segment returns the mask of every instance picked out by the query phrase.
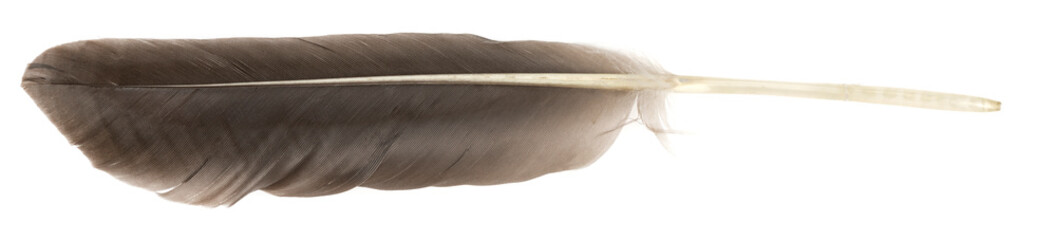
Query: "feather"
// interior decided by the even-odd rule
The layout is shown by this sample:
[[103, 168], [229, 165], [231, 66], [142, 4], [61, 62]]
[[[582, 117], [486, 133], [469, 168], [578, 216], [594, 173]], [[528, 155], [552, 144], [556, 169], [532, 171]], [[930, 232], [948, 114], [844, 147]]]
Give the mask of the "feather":
[[[996, 101], [966, 96], [908, 90], [839, 85], [777, 83], [676, 76], [648, 62], [616, 52], [583, 45], [534, 41], [500, 42], [471, 35], [435, 34], [397, 34], [389, 35], [341, 35], [299, 38], [242, 38], [199, 40], [111, 39], [72, 42], [47, 50], [28, 66], [21, 85], [65, 137], [91, 160], [94, 166], [127, 183], [154, 191], [168, 200], [206, 206], [230, 205], [258, 189], [280, 196], [318, 196], [342, 192], [358, 186], [382, 189], [411, 189], [431, 186], [488, 185], [525, 181], [542, 175], [589, 165], [608, 149], [632, 113], [662, 138], [664, 126], [664, 96], [669, 92], [749, 93], [839, 99], [967, 111], [996, 110]], [[921, 105], [922, 96], [945, 99]]]

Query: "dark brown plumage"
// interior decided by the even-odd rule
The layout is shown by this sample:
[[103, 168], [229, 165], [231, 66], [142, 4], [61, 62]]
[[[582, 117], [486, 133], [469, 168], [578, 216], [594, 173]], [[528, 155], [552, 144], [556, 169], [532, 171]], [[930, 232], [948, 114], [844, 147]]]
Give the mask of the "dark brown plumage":
[[637, 102], [644, 122], [652, 128], [661, 128], [663, 92], [495, 85], [328, 85], [254, 86], [207, 88], [161, 88], [149, 86], [426, 74], [493, 73], [601, 73], [667, 75], [661, 68], [618, 53], [581, 45], [547, 42], [498, 42], [471, 35], [396, 34], [392, 35], [346, 35], [300, 38], [247, 38], [198, 40], [105, 39], [70, 43], [47, 50], [29, 65], [21, 85], [72, 144], [77, 145], [95, 166], [130, 184], [156, 191], [169, 200], [207, 206], [230, 205], [258, 188], [280, 196], [316, 196], [342, 192], [358, 186], [385, 189], [409, 189], [429, 186], [484, 185], [524, 181], [548, 173], [587, 166], [609, 148]]

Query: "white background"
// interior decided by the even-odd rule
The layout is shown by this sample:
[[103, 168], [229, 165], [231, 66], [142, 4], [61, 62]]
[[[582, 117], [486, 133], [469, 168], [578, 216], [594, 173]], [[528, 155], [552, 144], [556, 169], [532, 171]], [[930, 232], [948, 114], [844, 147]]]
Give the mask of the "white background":
[[[1056, 131], [1054, 114], [1056, 70], [1056, 9], [1040, 1], [775, 1], [596, 2], [528, 1], [516, 3], [439, 1], [425, 2], [322, 3], [307, 1], [224, 3], [208, 1], [172, 1], [168, 4], [92, 2], [6, 1], [0, 8], [4, 35], [0, 52], [3, 106], [0, 171], [0, 239], [67, 238], [166, 239], [252, 238], [459, 239], [702, 239], [1056, 239]], [[642, 54], [679, 74], [790, 81], [841, 83], [898, 87], [978, 95], [1002, 101], [1005, 109], [996, 113], [960, 113], [842, 102], [758, 96], [671, 96], [674, 126], [697, 134], [674, 138], [674, 155], [668, 153], [639, 125], [628, 126], [612, 149], [592, 167], [545, 176], [529, 182], [497, 186], [434, 188], [406, 191], [358, 189], [332, 196], [312, 198], [281, 198], [257, 192], [230, 208], [205, 208], [169, 202], [92, 168], [88, 160], [65, 140], [17, 85], [27, 63], [48, 47], [71, 41], [99, 38], [187, 38], [307, 36], [331, 34], [398, 32], [471, 33], [499, 40], [545, 40], [593, 44]]]

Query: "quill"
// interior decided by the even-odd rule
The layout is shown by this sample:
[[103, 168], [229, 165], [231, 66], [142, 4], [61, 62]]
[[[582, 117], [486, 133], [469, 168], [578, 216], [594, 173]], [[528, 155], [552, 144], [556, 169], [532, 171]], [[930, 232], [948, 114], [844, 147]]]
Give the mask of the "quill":
[[788, 83], [671, 75], [658, 66], [615, 52], [583, 45], [535, 41], [499, 42], [471, 35], [435, 34], [397, 34], [389, 35], [341, 35], [299, 38], [243, 38], [200, 40], [110, 39], [73, 42], [49, 49], [28, 65], [21, 85], [60, 131], [91, 160], [94, 166], [130, 184], [157, 192], [166, 200], [208, 206], [230, 205], [258, 189], [280, 196], [318, 196], [342, 192], [358, 186], [382, 189], [410, 189], [430, 186], [487, 185], [524, 181], [549, 173], [587, 166], [604, 153], [630, 118], [636, 118], [662, 137], [664, 130], [664, 98], [671, 92], [760, 94], [845, 100], [960, 111], [996, 111], [1001, 106], [996, 101], [968, 96], [901, 89], [843, 85]]

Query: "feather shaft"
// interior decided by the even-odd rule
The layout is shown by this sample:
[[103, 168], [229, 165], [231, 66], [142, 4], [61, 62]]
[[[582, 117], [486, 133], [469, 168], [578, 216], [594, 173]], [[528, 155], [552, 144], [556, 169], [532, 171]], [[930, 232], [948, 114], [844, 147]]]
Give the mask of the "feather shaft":
[[199, 88], [232, 87], [296, 86], [333, 85], [369, 86], [367, 85], [492, 85], [515, 86], [555, 87], [618, 90], [660, 90], [671, 89], [679, 84], [675, 76], [667, 75], [608, 74], [572, 74], [552, 73], [532, 74], [500, 73], [498, 74], [446, 74], [382, 76], [296, 80], [200, 84], [154, 85], [128, 86], [129, 87], [158, 88]]
[[125, 86], [145, 88], [196, 88], [336, 85], [489, 85], [555, 87], [615, 90], [668, 90], [673, 88], [675, 92], [690, 93], [767, 95], [778, 96], [838, 100], [942, 110], [976, 112], [991, 112], [1000, 110], [1000, 102], [980, 97], [909, 89], [842, 84], [802, 83], [691, 76], [625, 74], [578, 74], [556, 73], [495, 73], [491, 74], [444, 74], [381, 76], [319, 79], [198, 84]]
[[750, 94], [837, 100], [893, 105], [942, 110], [976, 112], [991, 112], [1000, 110], [1000, 102], [994, 100], [973, 96], [907, 89], [840, 84], [803, 83], [767, 81], [691, 76], [678, 76], [680, 85], [674, 89], [675, 92], [690, 93]]

